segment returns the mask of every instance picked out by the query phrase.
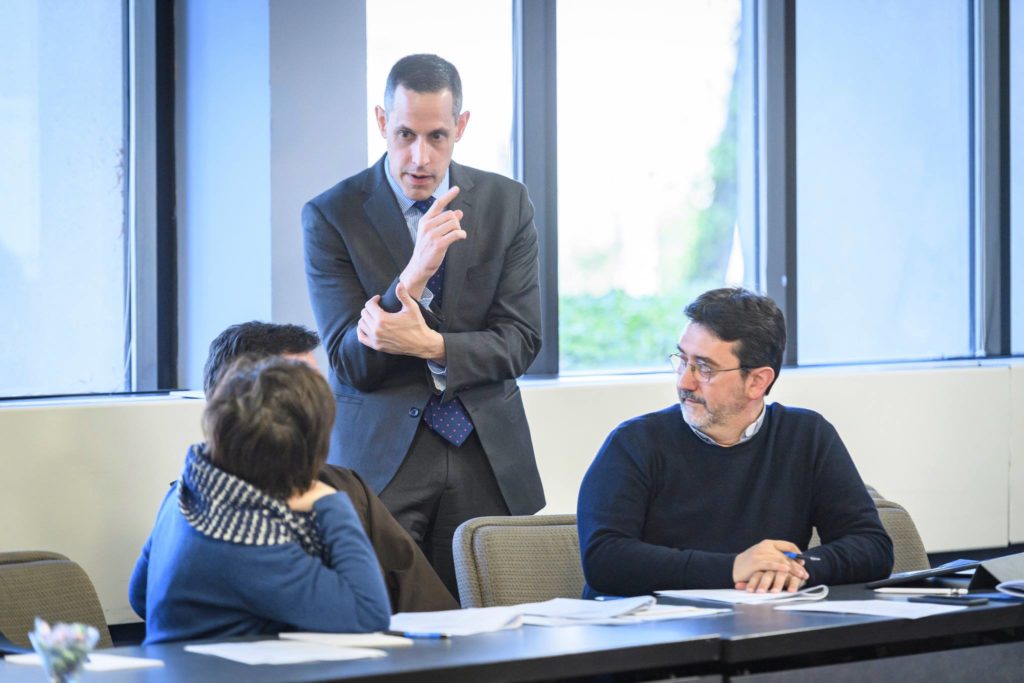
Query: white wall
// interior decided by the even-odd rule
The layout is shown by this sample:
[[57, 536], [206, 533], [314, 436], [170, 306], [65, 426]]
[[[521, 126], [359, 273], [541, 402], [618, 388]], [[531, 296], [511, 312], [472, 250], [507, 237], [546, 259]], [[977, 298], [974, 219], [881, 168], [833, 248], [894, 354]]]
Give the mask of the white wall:
[[300, 211], [305, 201], [366, 166], [366, 106], [365, 9], [364, 0], [304, 0], [300, 6], [291, 0], [178, 0], [176, 4], [178, 77], [176, 81], [179, 299], [179, 387], [201, 389], [201, 373], [210, 340], [228, 325], [252, 319], [303, 324], [315, 328], [304, 276]]
[[[930, 552], [1001, 546], [1024, 539], [1024, 364], [923, 369], [871, 369], [785, 370], [772, 395], [783, 403], [818, 409], [836, 425], [866, 481], [909, 509]], [[0, 482], [0, 518], [8, 520], [0, 537], [0, 550], [41, 549], [62, 552], [82, 564], [95, 583], [110, 623], [135, 620], [127, 604], [127, 584], [134, 562], [169, 483], [178, 477], [187, 445], [200, 439], [201, 399], [170, 399], [13, 404], [0, 408], [0, 433], [4, 434], [5, 475]], [[670, 374], [614, 378], [526, 382], [524, 395], [548, 502], [545, 513], [574, 512], [580, 479], [606, 435], [621, 421], [675, 401]]]

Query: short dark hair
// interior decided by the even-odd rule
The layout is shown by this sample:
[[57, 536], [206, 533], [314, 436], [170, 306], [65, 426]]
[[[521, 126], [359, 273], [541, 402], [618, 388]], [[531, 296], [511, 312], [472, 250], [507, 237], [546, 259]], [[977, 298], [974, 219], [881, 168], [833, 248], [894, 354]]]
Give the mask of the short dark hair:
[[257, 358], [243, 355], [229, 367], [208, 401], [203, 414], [203, 425], [210, 459], [217, 467], [246, 481], [275, 498], [283, 500], [309, 489], [326, 458], [335, 415], [335, 406], [332, 393], [322, 376], [306, 363], [281, 357]]
[[462, 88], [461, 79], [455, 66], [439, 56], [431, 54], [415, 54], [404, 57], [394, 64], [387, 78], [384, 96], [384, 107], [386, 112], [392, 112], [395, 91], [400, 86], [418, 93], [436, 93], [447, 89], [451, 91], [453, 102], [453, 118], [458, 118], [462, 108]]
[[781, 369], [786, 341], [786, 329], [784, 315], [772, 299], [742, 288], [721, 288], [708, 291], [702, 294], [685, 308], [685, 313], [691, 321], [705, 327], [723, 341], [734, 342], [733, 350], [742, 367], [749, 369], [768, 366], [774, 370], [775, 378], [765, 391], [766, 395], [778, 377]]
[[291, 324], [278, 324], [255, 321], [251, 321], [230, 326], [222, 332], [211, 342], [207, 359], [204, 368], [203, 386], [207, 399], [211, 396], [215, 386], [224, 372], [234, 360], [245, 354], [260, 358], [285, 354], [303, 354], [313, 351], [321, 343], [318, 334], [302, 326]]

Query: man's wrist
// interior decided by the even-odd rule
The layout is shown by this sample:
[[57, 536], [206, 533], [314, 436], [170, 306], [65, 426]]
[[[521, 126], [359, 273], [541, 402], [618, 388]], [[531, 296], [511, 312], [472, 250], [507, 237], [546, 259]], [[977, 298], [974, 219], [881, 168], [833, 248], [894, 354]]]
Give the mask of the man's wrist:
[[446, 347], [443, 336], [434, 330], [430, 330], [430, 334], [422, 357], [435, 363], [441, 366], [446, 366]]
[[422, 274], [411, 272], [409, 266], [400, 274], [399, 279], [405, 287], [407, 292], [417, 301], [421, 299], [424, 291], [429, 280], [429, 275], [423, 278]]

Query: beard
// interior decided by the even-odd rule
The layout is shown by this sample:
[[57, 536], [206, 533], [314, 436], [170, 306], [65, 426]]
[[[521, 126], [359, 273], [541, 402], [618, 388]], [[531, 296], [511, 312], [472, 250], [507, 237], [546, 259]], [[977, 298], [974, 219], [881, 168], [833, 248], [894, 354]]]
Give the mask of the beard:
[[710, 427], [726, 425], [730, 419], [743, 412], [748, 402], [743, 395], [738, 395], [708, 407], [706, 399], [698, 396], [693, 392], [679, 388], [678, 393], [682, 415], [687, 424], [694, 428], [703, 431]]
[[705, 401], [695, 396], [694, 393], [686, 390], [678, 390], [681, 411], [684, 421], [691, 427], [702, 430], [708, 426], [713, 416], [707, 409]]

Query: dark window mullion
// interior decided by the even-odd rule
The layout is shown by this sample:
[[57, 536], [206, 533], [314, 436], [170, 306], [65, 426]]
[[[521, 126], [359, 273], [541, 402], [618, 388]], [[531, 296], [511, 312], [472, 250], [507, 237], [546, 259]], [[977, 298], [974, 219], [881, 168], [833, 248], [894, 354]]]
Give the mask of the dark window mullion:
[[540, 281], [542, 313], [543, 345], [540, 354], [528, 370], [529, 375], [557, 375], [559, 371], [557, 195], [556, 22], [556, 0], [516, 0], [513, 5], [514, 19], [515, 78], [517, 114], [515, 124], [514, 165], [516, 177], [526, 184], [536, 211], [535, 220], [539, 235]]

